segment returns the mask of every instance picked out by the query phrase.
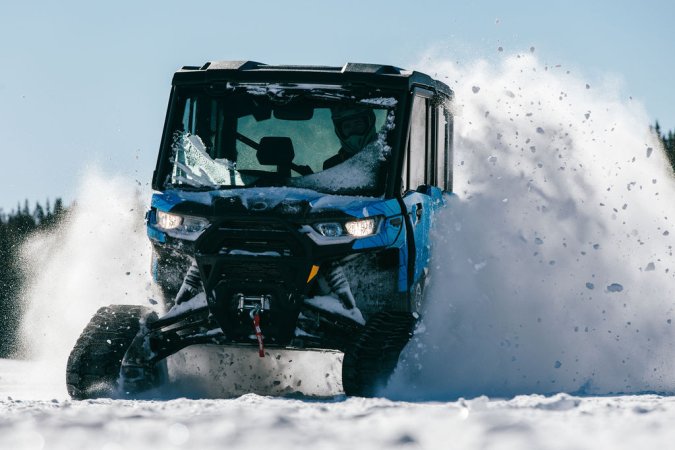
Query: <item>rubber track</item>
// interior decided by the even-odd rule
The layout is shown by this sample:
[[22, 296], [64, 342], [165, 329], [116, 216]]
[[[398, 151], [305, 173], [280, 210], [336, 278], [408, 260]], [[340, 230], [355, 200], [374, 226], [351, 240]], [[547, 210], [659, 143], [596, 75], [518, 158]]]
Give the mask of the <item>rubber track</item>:
[[360, 336], [355, 343], [345, 354], [342, 367], [343, 387], [346, 395], [351, 396], [374, 397], [380, 389], [384, 388], [397, 365], [400, 354], [412, 335], [416, 321], [410, 313], [390, 312], [384, 312], [376, 315], [369, 320]]
[[66, 372], [66, 381], [68, 393], [75, 399], [82, 399], [113, 396], [116, 392], [122, 359], [140, 329], [140, 321], [151, 315], [157, 315], [151, 309], [143, 306], [127, 305], [113, 305], [100, 308], [92, 318], [81, 334], [69, 356]]

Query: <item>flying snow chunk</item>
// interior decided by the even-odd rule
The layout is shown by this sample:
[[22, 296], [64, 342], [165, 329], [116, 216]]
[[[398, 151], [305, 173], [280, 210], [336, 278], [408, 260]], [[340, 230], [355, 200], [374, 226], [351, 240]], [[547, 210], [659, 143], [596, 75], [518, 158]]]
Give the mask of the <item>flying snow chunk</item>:
[[594, 285], [593, 283], [589, 282], [588, 281], [585, 285], [589, 290], [593, 290], [595, 286]]
[[546, 399], [540, 403], [534, 406], [534, 408], [542, 410], [553, 411], [567, 411], [576, 408], [581, 404], [581, 400], [577, 398], [573, 398], [566, 394], [558, 394], [548, 399]]
[[621, 284], [617, 283], [613, 283], [607, 286], [607, 291], [610, 292], [619, 292], [623, 291], [623, 287]]
[[480, 91], [480, 87], [478, 86], [473, 86], [472, 89], [472, 91], [474, 94], [479, 92]]
[[655, 264], [653, 262], [649, 262], [651, 263], [648, 263], [644, 270], [647, 271], [654, 271], [655, 269]]
[[648, 159], [651, 155], [653, 151], [653, 148], [652, 147], [648, 147], [646, 151], [646, 155]]
[[545, 132], [543, 128], [541, 127], [537, 127], [536, 132], [540, 134], [544, 134]]
[[475, 271], [477, 272], [480, 271], [486, 267], [487, 263], [486, 261], [482, 261], [473, 265]]

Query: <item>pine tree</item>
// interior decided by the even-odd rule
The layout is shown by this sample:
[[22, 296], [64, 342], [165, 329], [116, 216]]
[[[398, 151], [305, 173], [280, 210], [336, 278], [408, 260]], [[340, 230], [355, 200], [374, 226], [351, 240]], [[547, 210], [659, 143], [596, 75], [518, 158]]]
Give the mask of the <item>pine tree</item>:
[[24, 202], [24, 207], [19, 202], [15, 211], [5, 214], [0, 209], [0, 357], [12, 356], [18, 349], [18, 333], [21, 319], [22, 309], [19, 299], [20, 292], [25, 276], [19, 263], [19, 252], [22, 244], [36, 229], [48, 229], [58, 225], [58, 221], [68, 212], [60, 198], [54, 202], [54, 209], [52, 213], [49, 201], [47, 201], [47, 213], [37, 202], [33, 213], [29, 213], [28, 202]]
[[45, 218], [45, 214], [44, 210], [41, 205], [37, 201], [36, 204], [35, 208], [33, 212], [33, 217], [37, 226], [39, 226], [43, 225]]
[[6, 357], [16, 350], [17, 337], [20, 321], [20, 305], [18, 299], [21, 283], [20, 267], [18, 263], [18, 256], [20, 245], [32, 222], [32, 217], [23, 215], [21, 210], [17, 209], [16, 213], [9, 214], [6, 221], [0, 222], [0, 274], [0, 357]]
[[675, 171], [675, 137], [671, 129], [667, 134], [662, 133], [660, 125], [657, 120], [652, 128], [653, 131], [662, 143], [664, 150], [669, 161]]

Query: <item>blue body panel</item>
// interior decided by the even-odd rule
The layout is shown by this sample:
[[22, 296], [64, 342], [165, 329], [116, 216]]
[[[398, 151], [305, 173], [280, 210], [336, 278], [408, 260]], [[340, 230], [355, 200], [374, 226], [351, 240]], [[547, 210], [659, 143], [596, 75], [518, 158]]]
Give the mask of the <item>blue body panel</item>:
[[[354, 238], [351, 245], [355, 251], [391, 249], [397, 249], [399, 257], [398, 292], [409, 292], [414, 284], [421, 279], [427, 269], [429, 258], [429, 232], [435, 211], [443, 204], [442, 192], [437, 188], [430, 188], [427, 193], [409, 192], [402, 199], [407, 211], [402, 212], [400, 200], [363, 197], [353, 197], [322, 194], [312, 190], [292, 188], [249, 188], [244, 189], [197, 192], [170, 190], [153, 194], [147, 224], [147, 234], [150, 239], [158, 243], [167, 243], [167, 233], [158, 228], [156, 222], [156, 211], [170, 212], [178, 205], [189, 202], [210, 206], [215, 199], [237, 197], [246, 209], [251, 204], [263, 202], [270, 208], [285, 200], [306, 201], [310, 207], [310, 214], [334, 211], [338, 211], [358, 219], [373, 217], [382, 218], [375, 234], [362, 238]], [[411, 248], [415, 248], [414, 259], [414, 267], [410, 270], [410, 257], [409, 252]], [[413, 238], [414, 245], [409, 245], [409, 236]], [[412, 271], [412, 280], [408, 275]]]

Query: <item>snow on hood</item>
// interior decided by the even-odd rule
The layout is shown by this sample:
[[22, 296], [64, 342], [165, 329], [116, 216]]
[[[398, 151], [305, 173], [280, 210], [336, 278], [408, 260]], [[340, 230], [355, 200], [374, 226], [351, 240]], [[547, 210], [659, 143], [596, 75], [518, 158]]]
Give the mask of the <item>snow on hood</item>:
[[338, 209], [342, 210], [366, 208], [371, 205], [382, 201], [381, 197], [330, 195], [320, 193], [309, 189], [286, 187], [262, 187], [258, 188], [250, 188], [223, 190], [216, 190], [201, 192], [177, 190], [173, 189], [157, 195], [156, 203], [163, 201], [168, 205], [173, 205], [186, 201], [197, 203], [208, 206], [217, 198], [239, 198], [245, 208], [250, 209], [261, 203], [265, 203], [265, 209], [272, 209], [283, 201], [297, 202], [306, 201], [314, 212]]

